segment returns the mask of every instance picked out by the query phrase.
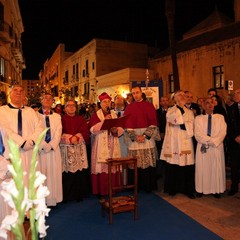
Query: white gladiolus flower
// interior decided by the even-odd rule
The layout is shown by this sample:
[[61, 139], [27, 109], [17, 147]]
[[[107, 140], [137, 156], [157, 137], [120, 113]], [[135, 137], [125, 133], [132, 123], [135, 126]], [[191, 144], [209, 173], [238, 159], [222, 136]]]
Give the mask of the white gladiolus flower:
[[16, 210], [12, 210], [11, 215], [7, 215], [3, 220], [1, 226], [1, 228], [3, 228], [7, 230], [11, 230], [11, 226], [14, 226], [16, 223], [18, 219], [18, 212]]
[[36, 179], [34, 183], [34, 187], [36, 188], [41, 184], [43, 184], [46, 179], [46, 176], [42, 174], [38, 171], [36, 173]]
[[15, 205], [13, 201], [12, 196], [17, 197], [18, 193], [18, 191], [17, 190], [14, 182], [12, 178], [10, 181], [3, 181], [1, 185], [2, 185], [2, 189], [1, 194], [3, 197], [5, 202], [7, 202], [7, 203], [10, 207], [14, 209], [15, 207]]
[[49, 226], [45, 226], [45, 216], [48, 216], [50, 209], [47, 208], [45, 198], [49, 195], [49, 191], [46, 187], [42, 185], [46, 179], [46, 176], [42, 174], [38, 171], [36, 171], [37, 161], [37, 155], [38, 151], [41, 141], [46, 133], [47, 129], [45, 129], [41, 134], [34, 147], [33, 152], [29, 175], [29, 185], [24, 187], [24, 177], [27, 173], [22, 171], [22, 162], [20, 156], [19, 148], [11, 138], [8, 142], [10, 151], [11, 151], [10, 155], [12, 166], [10, 163], [8, 166], [9, 171], [13, 178], [8, 181], [3, 181], [1, 185], [2, 187], [1, 195], [2, 195], [4, 200], [12, 209], [11, 215], [9, 215], [4, 218], [0, 227], [0, 238], [7, 239], [8, 235], [8, 231], [12, 231], [15, 236], [21, 237], [21, 239], [24, 239], [24, 233], [22, 230], [24, 220], [24, 216], [30, 216], [31, 239], [38, 240], [38, 232], [41, 238], [47, 235], [46, 231]]
[[47, 187], [42, 185], [40, 185], [37, 190], [37, 199], [39, 199], [46, 198], [50, 193]]
[[47, 230], [49, 226], [46, 226], [45, 223], [45, 215], [43, 214], [41, 214], [38, 219], [38, 231], [40, 235], [40, 238], [43, 238], [47, 235], [46, 230]]
[[16, 210], [12, 210], [12, 211], [11, 215], [8, 215], [4, 218], [0, 227], [0, 237], [4, 238], [2, 239], [7, 239], [8, 235], [8, 231], [12, 230], [11, 229], [11, 227], [15, 226], [16, 222], [17, 224], [18, 218], [18, 212]]
[[7, 236], [7, 230], [6, 229], [2, 229], [0, 226], [0, 238], [7, 239], [8, 234]]

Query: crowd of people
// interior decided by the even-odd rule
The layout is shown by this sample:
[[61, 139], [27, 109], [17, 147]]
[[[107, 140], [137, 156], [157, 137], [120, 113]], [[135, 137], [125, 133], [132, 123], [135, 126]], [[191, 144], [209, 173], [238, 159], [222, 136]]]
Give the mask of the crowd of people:
[[236, 89], [233, 94], [229, 94], [225, 102], [218, 94], [216, 89], [210, 88], [207, 93], [207, 97], [199, 98], [195, 104], [193, 101], [193, 94], [189, 91], [177, 91], [172, 96], [173, 103], [169, 105], [170, 99], [167, 97], [161, 97], [160, 103], [160, 107], [157, 112], [160, 133], [162, 138], [158, 145], [158, 151], [160, 154], [159, 164], [161, 170], [158, 171], [160, 177], [164, 177], [164, 191], [170, 195], [174, 196], [178, 193], [182, 193], [193, 199], [199, 197], [211, 194], [216, 198], [221, 198], [226, 189], [226, 164], [231, 168], [231, 186], [228, 195], [233, 196], [238, 192], [239, 174], [240, 165], [239, 161], [240, 157], [240, 146], [239, 142], [240, 134], [240, 89]]
[[[19, 147], [23, 169], [26, 173], [25, 178], [25, 184], [28, 185], [28, 176], [33, 148], [40, 134], [45, 128], [49, 128], [40, 146], [38, 158], [39, 163], [37, 167], [47, 178], [45, 184], [48, 188], [50, 193], [46, 200], [47, 206], [54, 208], [59, 202], [80, 201], [93, 194], [100, 198], [108, 194], [108, 168], [105, 159], [125, 157], [136, 157], [138, 169], [138, 187], [140, 191], [151, 192], [157, 189], [157, 178], [164, 178], [164, 192], [172, 196], [182, 193], [192, 199], [211, 194], [217, 198], [221, 198], [221, 194], [226, 191], [226, 162], [231, 168], [231, 188], [227, 194], [232, 196], [238, 192], [240, 161], [240, 89], [235, 90], [234, 95], [229, 95], [226, 101], [219, 97], [215, 89], [209, 89], [207, 97], [199, 98], [197, 102], [193, 103], [193, 92], [179, 90], [172, 94], [171, 99], [166, 96], [161, 96], [159, 109], [155, 109], [152, 103], [148, 101], [144, 95], [140, 86], [133, 87], [126, 98], [116, 95], [113, 99], [108, 93], [104, 92], [98, 96], [98, 103], [77, 105], [74, 100], [67, 100], [64, 106], [57, 104], [53, 109], [54, 98], [50, 93], [46, 93], [41, 96], [40, 105], [26, 106], [24, 88], [20, 85], [14, 85], [11, 90], [9, 103], [0, 107], [0, 182], [8, 181], [10, 177], [7, 167], [10, 162], [7, 142], [8, 138], [13, 139]], [[125, 128], [117, 126], [108, 129], [102, 128], [104, 120], [117, 118], [126, 116]], [[120, 170], [112, 173], [113, 186], [122, 185], [123, 178], [119, 177], [124, 175]], [[0, 222], [9, 210], [0, 195]], [[133, 181], [133, 173], [130, 168], [127, 181]]]

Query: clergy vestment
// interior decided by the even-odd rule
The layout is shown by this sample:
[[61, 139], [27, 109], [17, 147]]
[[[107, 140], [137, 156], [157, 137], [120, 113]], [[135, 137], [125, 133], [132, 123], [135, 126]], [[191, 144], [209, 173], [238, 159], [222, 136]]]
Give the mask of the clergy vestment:
[[[136, 101], [128, 105], [127, 106], [124, 113], [124, 116], [128, 116], [125, 127], [130, 134], [125, 134], [126, 138], [125, 139], [127, 143], [128, 155], [133, 157], [137, 157], [138, 173], [138, 185], [139, 189], [149, 192], [156, 189], [156, 169], [157, 151], [155, 143], [155, 136], [160, 133], [158, 132], [156, 111], [152, 103], [143, 100], [139, 102]], [[150, 136], [145, 136], [147, 137], [143, 143], [140, 143], [129, 137], [132, 133], [135, 136], [144, 135], [148, 129], [152, 129]]]
[[[21, 159], [22, 161], [23, 169], [27, 174], [25, 177], [25, 184], [28, 184], [28, 173], [29, 173], [33, 150], [31, 149], [26, 151], [22, 148], [20, 148], [26, 140], [28, 140], [36, 142], [39, 136], [43, 130], [41, 123], [36, 113], [32, 108], [25, 106], [21, 109], [22, 113], [22, 135], [18, 135], [18, 115], [19, 109], [13, 108], [9, 105], [5, 105], [0, 107], [0, 121], [3, 127], [6, 131], [9, 137], [19, 146]], [[38, 164], [37, 167], [38, 169]]]
[[[61, 143], [61, 151], [63, 163], [63, 197], [64, 201], [75, 200], [80, 200], [90, 194], [90, 175], [87, 154], [86, 146], [89, 142], [90, 133], [85, 119], [81, 116], [78, 115], [70, 116], [66, 114], [62, 116], [62, 125], [63, 127]], [[78, 140], [76, 145], [71, 143], [71, 137], [76, 136]]]
[[[100, 109], [95, 113], [91, 116], [89, 124], [90, 131], [92, 135], [91, 134], [92, 147], [91, 162], [91, 166], [92, 188], [93, 194], [108, 195], [108, 166], [105, 161], [109, 158], [117, 158], [121, 157], [119, 138], [123, 133], [123, 129], [118, 127], [118, 136], [116, 137], [111, 134], [109, 130], [100, 130], [102, 125], [105, 118], [104, 112]], [[112, 176], [113, 186], [116, 186], [120, 184], [119, 179], [119, 172], [114, 172]], [[113, 118], [117, 118], [117, 116], [113, 109], [110, 113]]]
[[[60, 202], [61, 202], [63, 198], [62, 193], [62, 162], [60, 150], [59, 145], [61, 138], [62, 131], [61, 116], [58, 114], [51, 111], [49, 115], [43, 114], [43, 111], [40, 107], [38, 114], [38, 116], [44, 129], [47, 128], [46, 118], [49, 118], [50, 129], [50, 141], [46, 143], [46, 138], [42, 140], [40, 147], [39, 156], [39, 164], [41, 173], [45, 175], [47, 178], [44, 183], [47, 186], [50, 193], [46, 198], [46, 204], [49, 206], [56, 206]], [[50, 150], [46, 152], [43, 147], [48, 143]]]
[[[196, 191], [200, 193], [207, 194], [216, 194], [223, 193], [226, 188], [225, 163], [224, 152], [224, 147], [223, 142], [226, 135], [226, 124], [223, 116], [219, 114], [212, 114], [211, 133], [208, 134], [208, 115], [200, 115], [195, 118], [195, 129], [194, 134], [197, 141], [196, 159], [195, 178]], [[206, 151], [201, 150], [203, 144], [205, 144]]]
[[179, 192], [184, 194], [189, 195], [193, 194], [195, 190], [194, 181], [194, 162], [195, 164], [194, 156], [193, 139], [192, 141], [193, 133], [194, 116], [193, 112], [185, 107], [181, 108], [176, 105], [168, 109], [166, 116], [166, 129], [165, 136], [161, 152], [160, 159], [165, 160], [166, 162], [166, 167], [164, 187], [164, 191], [169, 193], [170, 195], [174, 195]]
[[[166, 122], [167, 120], [165, 136], [160, 157], [160, 158], [171, 164], [175, 164], [180, 166], [193, 165], [194, 163], [194, 154], [192, 138], [193, 136], [193, 132], [194, 116], [191, 110], [190, 110], [185, 107], [183, 108], [185, 112], [182, 115], [180, 110], [179, 110], [176, 105], [168, 109], [166, 116]], [[181, 124], [185, 125], [186, 130], [181, 129]]]

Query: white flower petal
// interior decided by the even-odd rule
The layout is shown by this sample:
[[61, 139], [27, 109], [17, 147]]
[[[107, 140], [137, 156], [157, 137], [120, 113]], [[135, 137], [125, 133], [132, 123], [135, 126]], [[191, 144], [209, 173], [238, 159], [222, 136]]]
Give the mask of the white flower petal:
[[15, 186], [15, 184], [12, 178], [10, 181], [6, 181], [2, 182], [1, 187], [2, 185], [2, 189], [1, 194], [3, 197], [5, 202], [7, 202], [7, 203], [11, 208], [15, 208], [15, 207], [14, 203], [12, 199], [12, 195], [16, 197], [18, 194], [18, 192]]
[[41, 184], [43, 184], [46, 179], [46, 176], [42, 174], [38, 171], [36, 173], [36, 179], [34, 183], [34, 187], [36, 188]]
[[8, 215], [3, 219], [1, 227], [2, 228], [10, 231], [11, 230], [11, 226], [13, 226], [17, 223], [18, 219], [18, 212], [16, 210], [12, 210], [12, 211], [11, 215]]
[[37, 198], [39, 199], [47, 197], [50, 193], [47, 187], [42, 185], [40, 185], [37, 190]]
[[0, 228], [0, 238], [7, 239], [8, 235], [6, 230], [2, 228]]
[[41, 215], [38, 220], [38, 229], [40, 236], [40, 238], [44, 238], [47, 234], [46, 231], [49, 226], [46, 226], [45, 223], [45, 216], [43, 215]]

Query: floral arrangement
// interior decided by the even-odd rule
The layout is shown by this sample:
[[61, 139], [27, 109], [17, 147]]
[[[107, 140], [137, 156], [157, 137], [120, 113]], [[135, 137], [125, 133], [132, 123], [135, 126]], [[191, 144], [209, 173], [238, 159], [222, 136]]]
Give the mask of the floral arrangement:
[[12, 176], [12, 180], [2, 182], [2, 189], [1, 193], [4, 199], [11, 208], [12, 208], [11, 215], [6, 216], [3, 220], [0, 229], [0, 237], [7, 239], [7, 232], [10, 231], [14, 234], [17, 240], [27, 239], [25, 232], [23, 222], [24, 224], [25, 217], [28, 217], [30, 222], [30, 227], [29, 234], [31, 234], [31, 240], [37, 240], [38, 236], [43, 239], [47, 235], [46, 231], [49, 226], [45, 226], [45, 217], [48, 216], [49, 210], [46, 205], [45, 198], [50, 194], [46, 186], [43, 186], [46, 176], [42, 174], [38, 171], [36, 171], [38, 150], [42, 139], [46, 133], [48, 129], [45, 129], [39, 137], [33, 150], [29, 176], [29, 182], [28, 189], [24, 184], [24, 178], [25, 172], [23, 172], [19, 149], [19, 148], [11, 138], [8, 142], [10, 153], [11, 165], [8, 165], [8, 168]]

